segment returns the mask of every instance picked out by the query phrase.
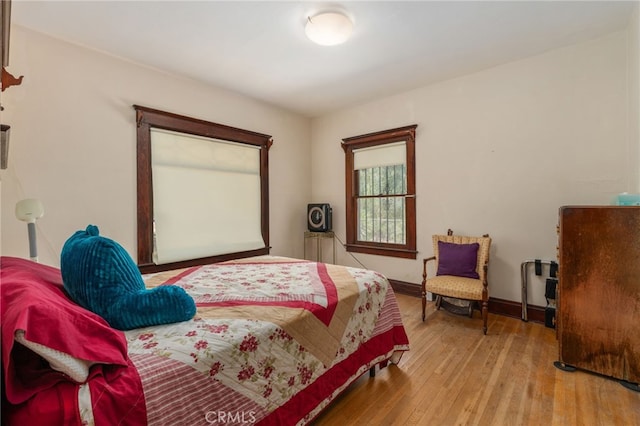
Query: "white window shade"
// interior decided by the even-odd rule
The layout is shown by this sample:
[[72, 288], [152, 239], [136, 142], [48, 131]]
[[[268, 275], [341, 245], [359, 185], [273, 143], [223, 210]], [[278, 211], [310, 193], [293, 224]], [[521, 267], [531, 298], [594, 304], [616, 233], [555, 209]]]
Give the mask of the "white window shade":
[[258, 249], [265, 247], [261, 231], [261, 207], [260, 148], [252, 145], [230, 142], [156, 129], [151, 129], [154, 223], [154, 263], [161, 264], [234, 252]]
[[354, 160], [354, 169], [357, 170], [370, 168], [404, 164], [406, 163], [406, 143], [403, 141], [400, 142], [387, 144], [353, 150]]

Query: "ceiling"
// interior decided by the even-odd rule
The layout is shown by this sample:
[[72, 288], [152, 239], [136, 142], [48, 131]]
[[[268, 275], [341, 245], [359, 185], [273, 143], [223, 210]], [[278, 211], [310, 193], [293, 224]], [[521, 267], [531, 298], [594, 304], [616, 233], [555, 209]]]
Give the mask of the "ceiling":
[[[626, 28], [637, 1], [497, 1], [344, 1], [340, 2], [292, 1], [57, 1], [12, 0], [12, 23], [133, 61], [247, 95], [308, 117], [319, 116], [334, 110], [491, 67], [597, 37]], [[331, 47], [315, 45], [304, 36], [304, 25], [308, 15], [337, 8], [344, 11], [355, 21], [352, 37], [345, 44]]]

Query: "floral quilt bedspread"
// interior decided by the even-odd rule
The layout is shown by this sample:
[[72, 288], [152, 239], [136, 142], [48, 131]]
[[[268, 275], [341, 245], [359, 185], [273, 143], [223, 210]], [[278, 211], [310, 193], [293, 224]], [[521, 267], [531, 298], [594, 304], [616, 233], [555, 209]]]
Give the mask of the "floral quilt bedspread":
[[373, 271], [279, 257], [263, 256], [144, 276], [148, 287], [172, 283], [182, 287], [196, 300], [197, 314], [191, 321], [130, 331], [126, 332], [130, 358], [138, 370], [142, 381], [149, 424], [304, 424], [309, 422], [349, 384], [372, 366], [408, 349], [408, 340], [402, 324], [394, 294], [385, 277]]

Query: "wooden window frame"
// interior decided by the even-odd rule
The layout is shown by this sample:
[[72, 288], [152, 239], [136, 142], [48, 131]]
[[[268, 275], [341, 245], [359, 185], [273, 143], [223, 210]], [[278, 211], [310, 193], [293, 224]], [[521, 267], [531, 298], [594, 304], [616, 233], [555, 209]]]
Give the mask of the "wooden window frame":
[[[273, 142], [272, 137], [268, 135], [149, 108], [135, 105], [136, 114], [137, 134], [137, 243], [138, 267], [142, 273], [148, 273], [193, 266], [240, 258], [269, 254], [269, 195], [268, 172], [268, 152]], [[261, 216], [261, 232], [265, 244], [264, 248], [163, 264], [154, 264], [153, 259], [153, 196], [151, 152], [151, 127], [216, 139], [252, 145], [260, 147]]]
[[[415, 171], [415, 132], [417, 124], [403, 127], [366, 134], [343, 139], [342, 146], [345, 152], [345, 184], [346, 206], [346, 251], [402, 258], [417, 259], [416, 240], [416, 207], [415, 196], [416, 192]], [[394, 244], [375, 242], [361, 241], [357, 239], [358, 232], [357, 227], [357, 180], [354, 168], [354, 150], [393, 143], [404, 141], [406, 145], [407, 194], [405, 198], [406, 213], [406, 239], [405, 244]]]

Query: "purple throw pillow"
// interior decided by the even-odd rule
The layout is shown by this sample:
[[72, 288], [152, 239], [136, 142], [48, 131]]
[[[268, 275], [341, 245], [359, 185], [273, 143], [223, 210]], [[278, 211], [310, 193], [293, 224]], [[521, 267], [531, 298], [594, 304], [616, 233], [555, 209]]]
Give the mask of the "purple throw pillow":
[[437, 275], [450, 275], [478, 279], [479, 275], [476, 270], [477, 262], [477, 256], [479, 247], [479, 243], [465, 244], [457, 244], [438, 241], [438, 251], [439, 255]]

